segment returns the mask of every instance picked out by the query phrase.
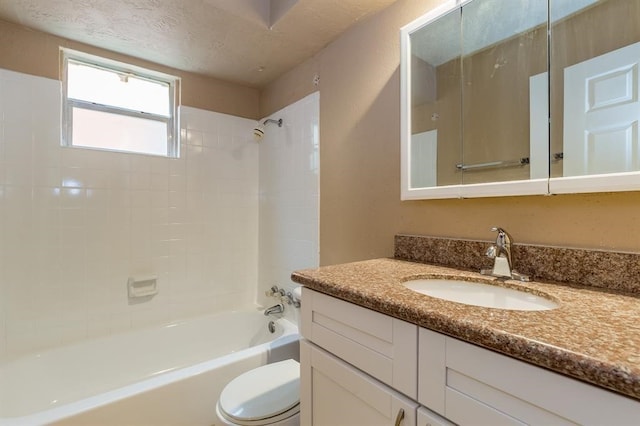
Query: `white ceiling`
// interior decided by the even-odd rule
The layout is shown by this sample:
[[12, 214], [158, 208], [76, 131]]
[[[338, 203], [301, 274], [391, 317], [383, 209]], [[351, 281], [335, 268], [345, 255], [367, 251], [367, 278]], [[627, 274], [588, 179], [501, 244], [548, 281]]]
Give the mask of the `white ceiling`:
[[179, 69], [198, 73], [259, 88], [314, 55], [352, 25], [387, 7], [396, 0], [0, 0], [0, 19], [20, 24], [38, 30]]

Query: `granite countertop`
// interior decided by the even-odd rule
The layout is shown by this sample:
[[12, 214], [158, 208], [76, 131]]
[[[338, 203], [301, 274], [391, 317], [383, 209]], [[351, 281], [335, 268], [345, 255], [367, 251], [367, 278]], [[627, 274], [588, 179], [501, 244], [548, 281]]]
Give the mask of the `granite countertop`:
[[[393, 259], [371, 260], [296, 271], [292, 275], [292, 280], [313, 289], [353, 303], [551, 370], [640, 400], [640, 297], [591, 287], [539, 282], [502, 281], [472, 272]], [[557, 309], [542, 311], [517, 311], [478, 307], [438, 299], [406, 289], [401, 283], [411, 279], [429, 277], [437, 278], [448, 277], [464, 280], [478, 280], [508, 287], [517, 288], [548, 297], [560, 305]]]

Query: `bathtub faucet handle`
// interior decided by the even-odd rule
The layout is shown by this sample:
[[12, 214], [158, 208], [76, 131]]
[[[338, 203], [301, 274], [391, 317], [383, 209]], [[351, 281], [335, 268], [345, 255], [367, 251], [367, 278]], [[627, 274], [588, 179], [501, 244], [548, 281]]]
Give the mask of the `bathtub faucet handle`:
[[293, 305], [296, 308], [300, 308], [301, 304], [299, 299], [295, 298], [293, 294], [291, 292], [287, 292], [285, 296], [281, 300], [289, 305]]
[[285, 292], [284, 289], [280, 289], [277, 285], [275, 285], [265, 292], [266, 297], [281, 297], [285, 296]]

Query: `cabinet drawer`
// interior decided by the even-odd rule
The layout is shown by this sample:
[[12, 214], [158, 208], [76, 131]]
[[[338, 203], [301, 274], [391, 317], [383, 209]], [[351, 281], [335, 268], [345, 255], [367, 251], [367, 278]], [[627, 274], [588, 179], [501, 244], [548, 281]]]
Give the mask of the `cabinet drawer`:
[[[460, 425], [480, 425], [503, 426], [525, 426], [526, 424], [494, 408], [453, 389], [447, 387], [446, 392], [446, 408], [450, 419]], [[557, 425], [553, 422], [551, 423], [538, 423], [541, 424]]]
[[578, 424], [607, 424], [626, 425], [637, 424], [640, 417], [640, 402], [597, 387], [432, 331], [419, 328], [419, 365], [418, 402], [459, 425], [475, 424], [509, 425], [530, 424], [551, 424], [555, 425]]
[[307, 339], [379, 380], [412, 398], [417, 399], [417, 326], [303, 287], [302, 300], [301, 334]]
[[[487, 358], [496, 355], [491, 352], [426, 329], [420, 328], [419, 333], [419, 378], [418, 391], [420, 403], [459, 425], [476, 424], [507, 425], [520, 425], [524, 423], [519, 420], [526, 419], [545, 424], [564, 424], [562, 419], [528, 403], [476, 380], [476, 376], [481, 375], [488, 362]], [[496, 374], [511, 375], [505, 369]]]
[[[479, 412], [490, 407], [505, 415], [504, 419], [515, 419], [527, 424], [614, 424], [625, 425], [637, 424], [640, 417], [640, 402], [526, 363], [452, 338], [446, 337], [446, 417], [459, 424], [466, 424], [458, 415], [464, 411], [460, 407], [481, 403], [475, 407]], [[452, 401], [463, 401], [455, 406]], [[507, 421], [503, 424], [519, 424]]]
[[301, 340], [301, 424], [312, 426], [358, 425], [385, 426], [395, 424], [401, 426], [416, 426], [417, 403], [372, 378], [350, 365], [305, 340]]

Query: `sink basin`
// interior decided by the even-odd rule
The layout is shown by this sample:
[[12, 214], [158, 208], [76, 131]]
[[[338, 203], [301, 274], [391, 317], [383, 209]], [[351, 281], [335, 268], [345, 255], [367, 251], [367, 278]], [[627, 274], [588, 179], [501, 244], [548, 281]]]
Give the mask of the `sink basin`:
[[531, 293], [484, 283], [449, 279], [416, 279], [404, 282], [405, 287], [414, 291], [433, 297], [469, 305], [510, 310], [537, 311], [557, 308], [558, 304], [551, 300]]

